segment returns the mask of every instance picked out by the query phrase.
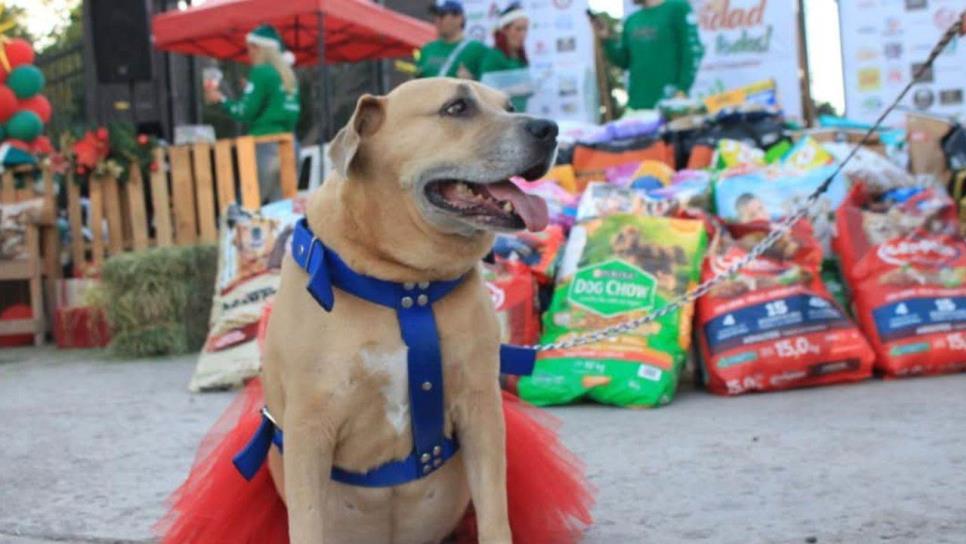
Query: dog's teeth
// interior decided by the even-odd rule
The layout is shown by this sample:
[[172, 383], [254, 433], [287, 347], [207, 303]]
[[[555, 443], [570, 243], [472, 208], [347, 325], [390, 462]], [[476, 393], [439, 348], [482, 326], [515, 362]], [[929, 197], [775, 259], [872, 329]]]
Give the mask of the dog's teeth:
[[507, 212], [508, 213], [512, 213], [513, 211], [513, 206], [511, 202], [505, 202], [502, 207], [503, 211]]

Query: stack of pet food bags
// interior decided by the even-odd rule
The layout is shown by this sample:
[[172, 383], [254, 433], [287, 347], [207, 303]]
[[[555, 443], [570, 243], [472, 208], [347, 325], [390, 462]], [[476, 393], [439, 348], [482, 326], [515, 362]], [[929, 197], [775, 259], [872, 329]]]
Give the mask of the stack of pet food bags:
[[[823, 262], [831, 240], [832, 212], [844, 198], [846, 178], [836, 175], [826, 193], [814, 204], [812, 218], [801, 221], [767, 251], [724, 280], [698, 301], [697, 332], [703, 375], [708, 389], [714, 393], [734, 395], [750, 391], [767, 391], [864, 379], [871, 376], [872, 352], [863, 336], [825, 286], [822, 276]], [[737, 140], [720, 140], [714, 160], [718, 175], [715, 185], [714, 209], [722, 224], [715, 235], [701, 278], [706, 281], [728, 272], [733, 265], [748, 258], [748, 252], [769, 234], [775, 223], [794, 211], [817, 187], [834, 173], [833, 157], [811, 138], [803, 138], [794, 146], [784, 141], [765, 152]]]
[[[874, 368], [889, 376], [959, 370], [966, 357], [953, 351], [966, 342], [966, 315], [961, 245], [950, 238], [955, 214], [938, 205], [943, 189], [916, 190], [921, 182], [878, 152], [863, 147], [811, 208], [812, 213], [767, 251], [721, 283], [695, 305], [686, 305], [636, 329], [592, 343], [541, 353], [534, 374], [514, 384], [521, 398], [542, 406], [588, 400], [633, 408], [670, 403], [688, 361], [697, 358], [696, 370], [708, 391], [724, 395], [850, 382], [872, 377]], [[497, 265], [504, 270], [522, 265], [531, 276], [540, 278], [541, 343], [560, 343], [655, 312], [698, 284], [729, 270], [828, 179], [852, 149], [852, 144], [821, 143], [801, 132], [795, 139], [772, 109], [728, 109], [690, 124], [643, 116], [598, 127], [563, 127], [559, 164], [541, 181], [524, 187], [548, 199], [554, 223], [568, 236], [554, 276], [531, 269], [544, 258], [524, 240], [497, 243]], [[841, 216], [862, 212], [857, 224], [889, 224], [897, 241], [931, 239], [916, 245], [881, 240], [863, 245]], [[905, 291], [877, 300], [871, 281], [905, 283]], [[535, 334], [530, 318], [526, 330], [510, 326], [503, 339], [513, 341], [524, 331], [528, 344]], [[885, 307], [906, 317], [882, 322]], [[895, 255], [904, 251], [926, 253], [902, 262]], [[921, 353], [939, 354], [916, 365], [912, 361]], [[880, 217], [886, 209], [907, 219]], [[885, 304], [904, 297], [912, 301], [903, 305]], [[892, 261], [875, 260], [883, 251]], [[548, 304], [547, 284], [555, 285]], [[513, 243], [522, 249], [505, 251]]]

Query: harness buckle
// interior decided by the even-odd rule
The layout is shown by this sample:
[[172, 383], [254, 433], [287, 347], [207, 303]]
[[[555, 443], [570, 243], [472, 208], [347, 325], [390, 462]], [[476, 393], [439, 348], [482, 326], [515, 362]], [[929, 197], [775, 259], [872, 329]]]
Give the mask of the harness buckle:
[[281, 427], [274, 418], [268, 410], [267, 406], [263, 406], [260, 411], [262, 417], [272, 423], [276, 428], [281, 429]]

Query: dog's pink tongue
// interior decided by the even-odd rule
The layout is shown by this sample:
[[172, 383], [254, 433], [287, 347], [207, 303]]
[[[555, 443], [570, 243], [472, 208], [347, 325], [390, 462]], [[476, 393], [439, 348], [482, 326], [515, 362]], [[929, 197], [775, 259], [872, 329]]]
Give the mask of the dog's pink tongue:
[[523, 192], [517, 185], [510, 181], [506, 181], [485, 186], [492, 197], [498, 200], [511, 202], [517, 214], [521, 217], [529, 231], [536, 232], [544, 230], [549, 222], [547, 204], [541, 197]]

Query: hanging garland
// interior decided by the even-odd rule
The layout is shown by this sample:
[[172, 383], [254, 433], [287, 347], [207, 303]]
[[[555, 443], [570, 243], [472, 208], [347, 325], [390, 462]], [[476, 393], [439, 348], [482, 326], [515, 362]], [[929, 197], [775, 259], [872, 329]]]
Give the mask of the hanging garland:
[[76, 183], [83, 184], [91, 179], [99, 180], [111, 177], [125, 184], [130, 178], [131, 170], [134, 165], [139, 165], [143, 180], [148, 176], [149, 171], [156, 171], [157, 165], [154, 161], [154, 149], [159, 145], [156, 138], [143, 134], [136, 134], [133, 126], [128, 123], [113, 123], [106, 127], [102, 127], [86, 133], [70, 147]]

